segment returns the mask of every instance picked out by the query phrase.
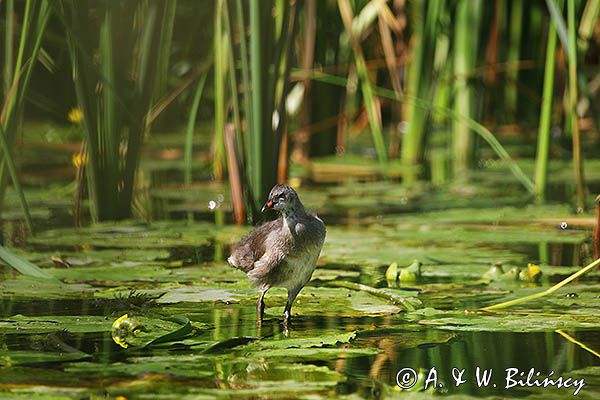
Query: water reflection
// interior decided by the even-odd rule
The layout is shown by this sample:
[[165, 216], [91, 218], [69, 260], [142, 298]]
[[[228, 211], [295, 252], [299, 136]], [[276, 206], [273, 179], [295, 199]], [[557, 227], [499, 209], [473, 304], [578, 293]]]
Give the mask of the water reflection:
[[[448, 335], [452, 336], [452, 332], [426, 328], [404, 321], [401, 316], [362, 318], [344, 318], [308, 316], [299, 316], [294, 322], [290, 337], [302, 337], [303, 333], [309, 332], [313, 334], [330, 330], [347, 331], [361, 330], [365, 331], [381, 329], [381, 334], [361, 336], [349, 346], [354, 348], [373, 347], [381, 350], [377, 356], [345, 357], [331, 361], [303, 359], [318, 365], [324, 365], [346, 376], [348, 380], [338, 388], [339, 392], [360, 392], [371, 395], [381, 384], [395, 386], [397, 372], [406, 367], [427, 370], [435, 367], [438, 372], [439, 381], [445, 385], [437, 392], [467, 394], [479, 396], [496, 395], [515, 397], [528, 393], [528, 389], [504, 388], [505, 369], [516, 368], [527, 373], [532, 367], [543, 378], [552, 370], [555, 376], [569, 376], [569, 372], [589, 366], [600, 365], [600, 359], [554, 332], [511, 333], [507, 332], [457, 332], [446, 342], [436, 343]], [[258, 333], [254, 321], [254, 311], [252, 307], [222, 306], [210, 311], [197, 311], [192, 318], [201, 322], [213, 318], [216, 327], [211, 333], [211, 339], [218, 341], [240, 336], [253, 336]], [[279, 318], [273, 317], [265, 321], [262, 328], [263, 337], [284, 338]], [[494, 371], [497, 386], [479, 387], [474, 377], [476, 367]], [[600, 331], [578, 331], [568, 333], [576, 339], [597, 347], [600, 337]], [[464, 378], [468, 380], [458, 388], [453, 387], [452, 368], [465, 369]], [[572, 394], [563, 388], [556, 393]]]
[[[357, 392], [368, 397], [393, 389], [398, 371], [407, 367], [426, 371], [435, 367], [438, 373], [438, 381], [444, 385], [437, 392], [483, 396], [490, 395], [518, 397], [531, 392], [527, 389], [519, 388], [505, 389], [503, 379], [505, 368], [516, 368], [526, 372], [533, 368], [544, 376], [552, 369], [556, 375], [569, 376], [569, 372], [589, 366], [600, 365], [600, 359], [554, 332], [513, 333], [497, 332], [453, 332], [434, 329], [408, 321], [400, 314], [380, 317], [345, 317], [310, 315], [301, 315], [294, 319], [288, 338], [298, 338], [336, 332], [359, 331], [358, 339], [345, 346], [356, 349], [367, 348], [378, 349], [378, 354], [354, 357], [342, 355], [334, 357], [291, 356], [287, 359], [263, 359], [259, 375], [267, 379], [280, 363], [295, 362], [325, 366], [347, 378], [335, 388], [337, 394]], [[254, 304], [194, 303], [182, 303], [155, 309], [165, 314], [184, 315], [203, 328], [197, 340], [209, 342], [220, 342], [239, 337], [285, 338], [277, 308], [272, 303], [260, 333], [256, 328]], [[94, 300], [62, 301], [41, 302], [3, 302], [1, 311], [3, 319], [16, 314], [31, 315], [103, 315], [110, 319], [116, 316], [115, 307]], [[72, 334], [65, 332], [58, 335], [61, 348], [73, 348], [92, 355], [91, 361], [108, 366], [116, 362], [127, 362], [132, 357], [153, 357], [154, 353], [127, 352], [112, 343], [109, 333]], [[188, 390], [181, 387], [178, 391], [192, 390], [194, 386], [211, 387], [227, 387], [227, 377], [246, 374], [255, 367], [260, 354], [255, 354], [252, 361], [241, 359], [233, 364], [224, 365], [216, 361], [205, 365], [203, 374], [186, 383]], [[56, 344], [55, 333], [41, 335], [27, 334], [6, 334], [0, 340], [5, 350], [36, 350], [53, 351], [48, 343]], [[63, 371], [63, 379], [84, 380], [92, 387], [102, 387], [105, 373], [98, 371], [81, 372], [65, 370], [62, 363], [43, 364], [19, 367], [35, 381], [41, 378], [35, 374], [40, 365], [49, 370]], [[497, 386], [478, 387], [473, 375], [476, 367], [494, 370]], [[600, 348], [600, 331], [568, 332], [574, 338], [593, 348]], [[210, 360], [200, 349], [182, 346], [174, 354], [183, 358], [197, 356], [206, 362]], [[459, 388], [453, 387], [452, 368], [464, 369], [465, 382]], [[559, 394], [571, 395], [568, 389], [556, 389]], [[235, 346], [224, 353], [239, 349]]]
[[[439, 390], [443, 392], [468, 394], [480, 396], [488, 395], [519, 396], [524, 389], [505, 388], [506, 368], [516, 368], [526, 373], [532, 368], [541, 373], [542, 378], [552, 370], [556, 377], [562, 375], [568, 376], [568, 372], [591, 365], [599, 365], [597, 357], [562, 339], [555, 332], [518, 333], [463, 332], [447, 344], [440, 344], [429, 346], [404, 349], [397, 345], [393, 336], [382, 337], [377, 343], [384, 352], [373, 359], [354, 359], [348, 361], [348, 369], [354, 375], [365, 376], [394, 386], [397, 372], [404, 368], [423, 369], [428, 371], [435, 366], [440, 381], [444, 386]], [[493, 379], [488, 386], [478, 387], [475, 375], [477, 367], [493, 371]], [[453, 368], [464, 369], [464, 383], [456, 388], [452, 373]], [[579, 332], [574, 336], [582, 336]], [[497, 386], [493, 388], [493, 381]]]

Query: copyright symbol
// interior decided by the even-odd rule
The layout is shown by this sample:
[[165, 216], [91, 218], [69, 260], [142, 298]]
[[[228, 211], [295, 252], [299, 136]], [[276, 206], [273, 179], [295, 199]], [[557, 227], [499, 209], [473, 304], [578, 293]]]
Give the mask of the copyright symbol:
[[415, 386], [417, 382], [418, 378], [418, 373], [414, 369], [410, 368], [403, 368], [397, 373], [396, 377], [396, 381], [398, 386], [403, 389], [409, 389]]

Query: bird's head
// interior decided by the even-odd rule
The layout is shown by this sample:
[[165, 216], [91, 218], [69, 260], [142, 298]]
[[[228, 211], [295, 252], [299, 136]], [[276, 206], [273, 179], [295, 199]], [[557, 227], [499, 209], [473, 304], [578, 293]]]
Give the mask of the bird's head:
[[302, 205], [297, 194], [294, 189], [287, 185], [279, 184], [272, 188], [269, 194], [268, 199], [262, 209], [264, 213], [267, 209], [272, 209], [283, 212], [290, 212], [294, 210], [302, 208]]

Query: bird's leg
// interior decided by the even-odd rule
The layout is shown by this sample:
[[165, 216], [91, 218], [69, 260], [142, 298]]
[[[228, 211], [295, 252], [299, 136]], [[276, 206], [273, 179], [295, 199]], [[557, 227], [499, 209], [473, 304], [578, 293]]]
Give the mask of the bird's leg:
[[285, 327], [289, 326], [291, 315], [291, 311], [292, 305], [299, 292], [301, 288], [297, 288], [299, 289], [289, 289], [288, 292], [288, 296], [283, 316], [284, 316], [284, 320], [283, 322]]
[[260, 291], [257, 301], [256, 307], [257, 317], [257, 325], [261, 325], [264, 313], [265, 305], [264, 301], [264, 297], [268, 289], [265, 289]]

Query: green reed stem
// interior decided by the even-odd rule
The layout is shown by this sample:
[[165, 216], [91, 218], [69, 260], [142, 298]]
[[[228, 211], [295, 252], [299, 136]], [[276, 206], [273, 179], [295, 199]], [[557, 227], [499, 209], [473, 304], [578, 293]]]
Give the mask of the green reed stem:
[[214, 49], [214, 95], [215, 99], [214, 124], [215, 150], [213, 162], [215, 175], [216, 179], [222, 180], [224, 176], [224, 162], [225, 158], [224, 145], [225, 105], [226, 101], [225, 94], [225, 77], [227, 73], [227, 53], [226, 49], [227, 43], [224, 36], [223, 27], [223, 9], [225, 5], [224, 0], [220, 0], [216, 3], [215, 18]]
[[[238, 152], [243, 150], [244, 146], [242, 132], [242, 126], [238, 92], [237, 73], [235, 65], [234, 46], [234, 34], [231, 23], [228, 6], [226, 2], [223, 9], [224, 31], [227, 41], [227, 59], [229, 83], [234, 125], [236, 136], [236, 144]], [[245, 157], [241, 156], [241, 164], [244, 165]]]
[[263, 106], [263, 98], [267, 93], [263, 93], [264, 83], [265, 67], [262, 57], [262, 38], [263, 22], [261, 16], [261, 3], [253, 0], [250, 4], [250, 69], [251, 81], [250, 81], [252, 100], [252, 110], [250, 111], [253, 115], [251, 128], [249, 132], [250, 146], [250, 150], [251, 156], [249, 160], [250, 179], [254, 193], [254, 201], [258, 204], [264, 194], [264, 188], [265, 184], [262, 173], [263, 153], [264, 146], [269, 145], [263, 142], [263, 130], [271, 128], [264, 125]]
[[10, 176], [16, 193], [18, 195], [22, 210], [24, 214], [27, 227], [32, 234], [34, 234], [32, 221], [28, 205], [24, 195], [24, 192], [19, 179], [16, 168], [7, 139], [7, 135], [1, 123], [0, 126], [0, 145], [2, 148], [3, 159], [4, 163], [7, 167]]
[[554, 91], [555, 59], [557, 40], [556, 27], [552, 20], [549, 25], [546, 55], [542, 101], [539, 125], [537, 148], [535, 174], [535, 194], [536, 202], [541, 203], [545, 201], [550, 138], [553, 98]]
[[346, 32], [349, 36], [353, 51], [358, 76], [360, 80], [361, 90], [364, 100], [372, 136], [375, 148], [382, 171], [386, 171], [387, 157], [387, 150], [386, 152], [381, 126], [381, 122], [377, 107], [372, 84], [369, 78], [368, 71], [359, 40], [354, 35], [352, 26], [353, 20], [352, 9], [348, 0], [338, 0], [338, 4]]
[[14, 22], [14, 0], [6, 0], [6, 17], [5, 40], [4, 57], [3, 76], [4, 80], [3, 85], [4, 93], [4, 97], [7, 98], [13, 79], [13, 73], [12, 68], [14, 60], [13, 59]]
[[514, 116], [518, 109], [518, 95], [517, 88], [519, 73], [520, 48], [522, 44], [523, 10], [524, 6], [523, 0], [513, 0], [511, 6], [511, 11], [509, 27], [509, 35], [507, 61], [511, 67], [506, 71], [507, 82], [505, 89], [505, 104], [509, 112]]
[[193, 161], [193, 139], [198, 109], [207, 77], [209, 73], [204, 73], [199, 80], [195, 92], [186, 127], [186, 135], [184, 151], [184, 183], [189, 186], [192, 183]]
[[[454, 120], [459, 120], [464, 122], [474, 131], [480, 135], [490, 146], [494, 151], [506, 164], [513, 174], [529, 193], [533, 193], [534, 189], [534, 185], [530, 178], [524, 173], [518, 165], [491, 132], [486, 127], [469, 117], [458, 113], [448, 108], [434, 106], [429, 102], [410, 95], [396, 93], [390, 89], [374, 86], [373, 89], [378, 96], [398, 101], [407, 101], [416, 103], [420, 107], [425, 108], [448, 117]], [[348, 80], [344, 77], [321, 73], [310, 72], [306, 73], [303, 72], [296, 75], [298, 78], [309, 79], [345, 87]]]
[[[246, 37], [246, 31], [243, 6], [241, 0], [236, 0], [236, 18], [240, 41], [239, 45], [240, 51], [240, 62], [243, 93], [244, 115], [246, 130], [247, 132], [254, 127], [252, 110], [251, 86], [249, 60]], [[245, 154], [245, 159], [246, 161], [250, 159], [252, 149], [251, 138], [250, 145], [243, 147], [246, 149]]]
[[575, 6], [575, 1], [567, 1], [568, 27], [568, 34], [569, 72], [569, 110], [571, 126], [573, 157], [573, 164], [576, 187], [576, 203], [578, 211], [585, 211], [585, 187], [583, 166], [583, 162], [581, 152], [581, 143], [577, 111], [577, 58], [576, 35]]
[[[477, 30], [473, 23], [481, 13], [481, 7], [476, 7], [474, 3], [464, 0], [460, 0], [457, 6], [457, 19], [455, 24], [454, 53], [455, 94], [454, 105], [454, 112], [459, 115], [470, 118], [473, 112], [472, 108], [472, 91], [468, 83], [468, 77], [474, 65], [477, 47], [473, 45], [473, 41], [478, 35], [472, 31]], [[454, 173], [455, 179], [462, 180], [466, 179], [466, 174], [472, 161], [474, 148], [471, 128], [463, 118], [453, 120], [453, 145]]]

